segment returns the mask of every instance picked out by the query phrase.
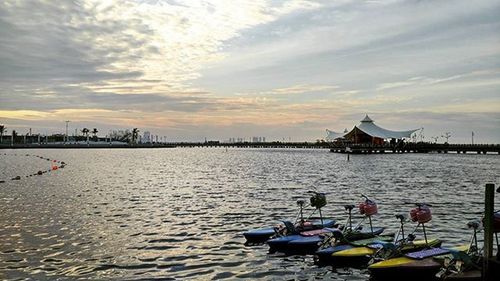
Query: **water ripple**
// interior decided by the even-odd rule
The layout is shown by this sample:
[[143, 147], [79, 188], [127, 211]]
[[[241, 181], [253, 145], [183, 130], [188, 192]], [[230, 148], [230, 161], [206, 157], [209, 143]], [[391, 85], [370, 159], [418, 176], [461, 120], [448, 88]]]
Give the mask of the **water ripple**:
[[364, 193], [378, 201], [380, 213], [374, 220], [394, 232], [398, 225], [393, 214], [408, 211], [414, 202], [424, 201], [433, 205], [433, 219], [428, 226], [429, 231], [448, 245], [465, 242], [468, 238], [467, 221], [479, 217], [482, 213], [484, 183], [497, 183], [500, 172], [500, 158], [495, 155], [441, 155], [419, 154], [353, 155], [350, 162], [345, 162], [345, 155], [332, 154], [324, 150], [274, 149], [236, 149], [226, 152], [220, 149], [108, 150], [29, 150], [39, 158], [29, 162], [26, 151], [6, 151], [0, 157], [0, 180], [47, 166], [47, 159], [66, 159], [70, 164], [60, 173], [47, 173], [40, 177], [27, 177], [17, 181], [4, 181], [0, 185], [0, 278], [12, 280], [54, 279], [173, 280], [197, 279], [206, 280], [237, 279], [298, 280], [368, 280], [367, 269], [316, 267], [311, 257], [270, 255], [266, 245], [245, 246], [242, 231], [263, 225], [273, 225], [282, 220], [296, 217], [296, 199], [307, 198], [306, 192], [313, 189], [327, 193], [329, 203], [324, 209], [324, 214], [343, 220], [343, 203], [358, 203], [360, 194]]

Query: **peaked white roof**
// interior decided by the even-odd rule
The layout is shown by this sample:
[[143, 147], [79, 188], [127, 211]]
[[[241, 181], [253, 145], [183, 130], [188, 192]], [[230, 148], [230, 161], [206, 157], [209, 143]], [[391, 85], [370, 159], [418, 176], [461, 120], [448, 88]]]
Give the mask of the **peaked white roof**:
[[327, 140], [332, 141], [345, 135], [346, 132], [342, 133], [339, 133], [326, 129], [327, 134], [326, 139]]
[[363, 121], [362, 119], [361, 122], [373, 122], [373, 121], [367, 114], [364, 119], [363, 117]]
[[366, 114], [365, 119], [361, 120], [361, 124], [356, 127], [370, 136], [386, 139], [393, 138], [399, 139], [404, 138], [410, 138], [412, 133], [413, 133], [421, 129], [417, 129], [405, 131], [394, 131], [385, 129], [380, 127], [376, 125], [372, 119]]

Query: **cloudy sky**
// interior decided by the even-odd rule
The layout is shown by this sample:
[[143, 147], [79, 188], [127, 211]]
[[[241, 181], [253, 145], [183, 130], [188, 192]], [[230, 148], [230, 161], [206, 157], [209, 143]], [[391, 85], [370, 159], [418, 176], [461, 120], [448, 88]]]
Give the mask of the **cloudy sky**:
[[337, 131], [352, 127], [367, 114], [381, 126], [394, 130], [424, 127], [425, 139], [451, 132], [451, 142], [469, 142], [472, 130], [478, 142], [500, 142], [500, 2], [493, 0], [434, 1], [420, 0], [357, 1], [261, 0], [242, 1], [148, 0], [15, 1], [3, 0], [0, 4], [0, 123], [24, 133], [31, 127], [36, 132], [64, 132], [64, 120], [71, 120], [70, 128], [97, 127], [104, 136], [111, 128], [137, 128], [176, 140], [226, 139], [230, 137], [265, 136], [269, 139], [313, 140], [325, 137], [325, 129]]

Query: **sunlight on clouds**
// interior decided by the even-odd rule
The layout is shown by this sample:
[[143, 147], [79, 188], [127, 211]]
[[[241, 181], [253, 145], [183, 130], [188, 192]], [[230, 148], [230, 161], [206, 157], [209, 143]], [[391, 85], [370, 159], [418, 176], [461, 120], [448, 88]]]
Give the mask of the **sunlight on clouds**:
[[43, 118], [45, 118], [50, 115], [49, 113], [45, 112], [29, 110], [0, 110], [0, 118], [12, 118], [30, 120], [37, 120]]
[[334, 90], [340, 87], [333, 85], [317, 85], [299, 84], [301, 85], [296, 85], [280, 88], [278, 88], [266, 91], [251, 92], [241, 93], [237, 93], [237, 95], [279, 95], [300, 94], [312, 92], [322, 92]]
[[262, 126], [270, 130], [301, 124], [305, 136], [313, 130], [323, 131], [322, 126], [330, 122], [372, 112], [389, 115], [396, 111], [428, 116], [437, 122], [443, 116], [435, 113], [476, 113], [490, 123], [489, 116], [499, 112], [498, 90], [500, 86], [498, 59], [500, 55], [498, 30], [500, 5], [492, 0], [479, 1], [473, 5], [468, 1], [361, 1], [345, 0], [333, 1], [295, 0], [285, 1], [263, 0], [248, 1], [210, 0], [177, 1], [101, 0], [57, 1], [46, 0], [26, 1], [0, 0], [3, 23], [0, 27], [0, 117], [30, 126], [38, 120], [60, 124], [61, 120], [126, 127], [156, 128], [179, 132], [198, 131], [204, 128], [217, 135], [220, 127], [241, 131], [239, 124], [250, 124], [255, 128]]
[[434, 106], [430, 108], [424, 109], [430, 112], [443, 113], [474, 113], [478, 112], [487, 113], [499, 113], [500, 105], [500, 99], [478, 100], [474, 100], [470, 99], [468, 100], [460, 100], [443, 105]]
[[[199, 70], [207, 63], [223, 59], [225, 55], [220, 52], [223, 42], [238, 35], [241, 30], [272, 21], [282, 15], [301, 9], [315, 8], [320, 5], [306, 1], [288, 1], [279, 6], [273, 6], [267, 1], [190, 1], [180, 5], [174, 5], [163, 1], [139, 3], [135, 1], [85, 1], [84, 8], [93, 10], [97, 13], [95, 17], [98, 22], [117, 21], [130, 23], [126, 29], [121, 31], [122, 35], [116, 37], [115, 32], [107, 34], [91, 34], [98, 37], [93, 39], [95, 44], [104, 50], [118, 47], [123, 48], [127, 55], [106, 66], [101, 70], [114, 72], [127, 71], [137, 71], [142, 73], [141, 80], [119, 80], [120, 85], [135, 93], [155, 91], [166, 94], [170, 91], [191, 90], [190, 81], [200, 77]], [[128, 36], [144, 42], [140, 45], [132, 45], [127, 42]], [[97, 85], [88, 87], [98, 92], [107, 88]], [[117, 91], [125, 95], [128, 91]], [[84, 37], [80, 40], [87, 40], [90, 38]]]

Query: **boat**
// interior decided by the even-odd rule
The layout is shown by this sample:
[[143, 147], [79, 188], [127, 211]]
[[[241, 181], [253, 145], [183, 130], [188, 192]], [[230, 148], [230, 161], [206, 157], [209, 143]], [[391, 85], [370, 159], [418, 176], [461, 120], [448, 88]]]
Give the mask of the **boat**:
[[[358, 264], [384, 260], [401, 256], [409, 252], [413, 252], [425, 249], [439, 247], [442, 242], [438, 239], [428, 239], [425, 229], [425, 223], [431, 220], [431, 214], [429, 206], [425, 204], [417, 204], [417, 208], [412, 210], [410, 213], [413, 221], [418, 223], [413, 232], [405, 237], [404, 230], [404, 224], [406, 220], [406, 216], [400, 214], [396, 216], [400, 223], [400, 229], [392, 242], [376, 241], [365, 246], [355, 247], [349, 247], [335, 251], [331, 255], [331, 261], [338, 263], [354, 263]], [[420, 226], [423, 228], [424, 238], [423, 240], [415, 240], [415, 233]]]
[[[325, 265], [342, 266], [347, 265], [342, 260], [336, 259], [332, 256], [333, 253], [346, 250], [349, 250], [361, 247], [379, 243], [392, 241], [394, 239], [394, 235], [377, 235], [377, 236], [370, 238], [352, 241], [348, 243], [344, 244], [340, 243], [336, 245], [332, 246], [325, 247], [318, 250], [315, 254], [315, 263], [319, 265]], [[355, 265], [357, 264], [350, 259], [348, 265]]]
[[[344, 207], [348, 214], [347, 222], [345, 224], [341, 233], [336, 232], [327, 237], [315, 254], [315, 262], [320, 265], [329, 264], [333, 261], [332, 254], [336, 252], [355, 248], [356, 247], [364, 246], [383, 241], [393, 241], [394, 235], [379, 236], [385, 229], [380, 227], [373, 227], [371, 217], [379, 212], [376, 202], [363, 195], [364, 201], [359, 206], [360, 213], [365, 215], [363, 219], [355, 226], [352, 225], [352, 211], [356, 205], [345, 205]], [[362, 224], [367, 218], [369, 221], [369, 228], [363, 228]]]
[[449, 255], [441, 257], [434, 257], [433, 260], [441, 265], [440, 271], [436, 275], [439, 279], [450, 280], [448, 279], [472, 280], [474, 279], [479, 280], [481, 276], [481, 272], [483, 263], [483, 256], [481, 251], [478, 246], [477, 232], [481, 224], [478, 220], [467, 222], [468, 228], [472, 228], [473, 230], [472, 236], [469, 244], [458, 252], [453, 252]]
[[319, 236], [327, 233], [341, 231], [335, 228], [325, 228], [321, 229], [302, 232], [290, 235], [277, 237], [266, 241], [270, 248], [269, 251], [271, 253], [280, 252], [288, 254], [304, 254], [313, 253], [319, 247], [318, 243], [323, 239]]
[[[247, 243], [261, 243], [265, 242], [278, 233], [282, 231], [285, 227], [285, 223], [292, 223], [288, 221], [284, 221], [281, 223], [274, 227], [268, 227], [250, 230], [243, 233], [243, 234], [247, 241]], [[306, 231], [324, 228], [324, 227], [331, 228], [335, 226], [336, 221], [331, 219], [322, 219], [324, 220], [317, 219], [312, 220], [308, 220], [303, 222], [299, 222], [295, 223], [295, 228], [301, 231]]]
[[464, 252], [468, 250], [468, 245], [463, 245], [452, 248], [443, 248], [439, 247], [424, 249], [417, 251], [408, 253], [403, 256], [385, 260], [371, 264], [368, 268], [372, 277], [376, 280], [390, 280], [402, 276], [411, 276], [412, 279], [427, 280], [433, 280], [443, 265], [440, 259], [444, 260], [446, 256], [454, 255], [459, 252]]
[[[331, 228], [335, 227], [336, 221], [332, 219], [323, 218], [321, 214], [321, 209], [314, 206], [315, 209], [309, 218], [305, 218], [303, 214], [305, 204], [305, 200], [297, 200], [297, 204], [299, 208], [297, 218], [294, 223], [287, 221], [283, 221], [279, 224], [273, 227], [267, 227], [250, 230], [243, 233], [246, 240], [246, 244], [255, 244], [264, 243], [274, 236], [279, 237], [287, 236], [303, 232], [326, 228]], [[312, 218], [312, 216], [317, 210], [320, 210], [320, 218]], [[326, 198], [325, 200], [325, 206], [326, 204]], [[317, 200], [313, 199], [310, 200]]]
[[[351, 212], [355, 205], [346, 205], [345, 208], [349, 211], [348, 221], [342, 229], [336, 229], [326, 228], [319, 230], [299, 233], [286, 237], [279, 237], [269, 240], [268, 243], [272, 252], [279, 251], [288, 254], [314, 254], [319, 248], [325, 240], [330, 241], [334, 238], [334, 241], [344, 241], [342, 242], [371, 238], [381, 234], [385, 229], [381, 227], [373, 227], [371, 217], [378, 212], [378, 207], [374, 201], [363, 195], [362, 195], [365, 199], [359, 206], [361, 214], [364, 214], [364, 219], [355, 227], [352, 226], [352, 219]], [[369, 220], [369, 227], [363, 228], [361, 224], [367, 219]]]
[[[325, 227], [313, 230], [305, 231], [301, 231], [297, 229], [290, 223], [285, 223], [286, 229], [283, 236], [281, 233], [266, 242], [270, 246], [269, 253], [282, 252], [289, 254], [311, 254], [315, 252], [319, 246], [318, 244], [323, 240], [322, 235], [328, 233], [340, 231], [337, 228]], [[312, 191], [313, 194], [310, 199], [310, 205], [316, 208], [319, 212], [320, 218], [322, 218], [321, 208], [327, 204], [325, 194]]]

